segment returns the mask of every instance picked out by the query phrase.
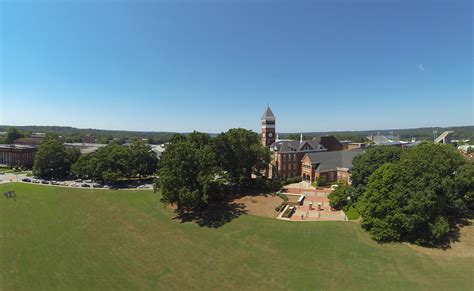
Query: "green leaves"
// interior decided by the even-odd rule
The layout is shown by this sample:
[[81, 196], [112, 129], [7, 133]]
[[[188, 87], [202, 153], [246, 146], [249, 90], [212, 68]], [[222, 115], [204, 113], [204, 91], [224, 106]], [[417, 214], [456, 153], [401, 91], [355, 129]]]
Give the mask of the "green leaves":
[[352, 182], [352, 194], [355, 200], [365, 191], [365, 187], [369, 181], [369, 177], [381, 166], [386, 163], [391, 163], [399, 161], [402, 151], [399, 147], [383, 146], [377, 146], [366, 150], [364, 154], [356, 156], [352, 162], [353, 166], [350, 170]]
[[73, 159], [76, 158], [76, 152], [71, 150], [67, 150], [59, 140], [54, 138], [49, 138], [44, 141], [39, 148], [36, 154], [34, 163], [33, 167], [33, 171], [36, 176], [49, 179], [54, 178], [63, 178], [67, 176], [69, 172]]
[[[369, 176], [368, 183], [364, 185], [365, 191], [359, 200], [358, 205], [363, 219], [362, 223], [363, 227], [371, 232], [374, 238], [379, 241], [407, 241], [422, 245], [433, 245], [445, 242], [451, 231], [456, 228], [456, 223], [464, 211], [472, 196], [473, 176], [472, 164], [469, 164], [452, 146], [423, 143], [409, 150], [403, 151], [398, 162], [384, 164]], [[368, 169], [359, 169], [360, 173]]]
[[165, 152], [161, 155], [159, 172], [160, 180], [160, 188], [163, 195], [162, 202], [167, 203], [176, 203], [180, 209], [190, 208], [197, 209], [206, 207], [211, 203], [223, 199], [222, 189], [225, 181], [249, 186], [253, 174], [260, 176], [261, 172], [268, 164], [270, 157], [268, 149], [260, 145], [258, 135], [251, 131], [243, 129], [232, 129], [225, 133], [221, 133], [213, 140], [205, 133], [194, 132], [187, 136], [176, 135], [171, 141]]
[[124, 146], [114, 143], [108, 145], [100, 148], [94, 153], [82, 155], [72, 167], [73, 172], [80, 177], [86, 178], [91, 178], [95, 180], [101, 180], [105, 182], [115, 182], [121, 179], [135, 176], [140, 178], [143, 176], [155, 174], [158, 162], [155, 154], [148, 145], [139, 140], [132, 142], [130, 147]]
[[257, 176], [262, 176], [262, 171], [266, 169], [270, 160], [270, 153], [268, 148], [261, 146], [257, 133], [241, 128], [236, 128], [228, 131], [217, 136], [215, 142], [215, 149], [219, 163], [222, 168], [228, 175], [231, 182], [234, 183], [244, 185], [249, 185], [253, 174]]

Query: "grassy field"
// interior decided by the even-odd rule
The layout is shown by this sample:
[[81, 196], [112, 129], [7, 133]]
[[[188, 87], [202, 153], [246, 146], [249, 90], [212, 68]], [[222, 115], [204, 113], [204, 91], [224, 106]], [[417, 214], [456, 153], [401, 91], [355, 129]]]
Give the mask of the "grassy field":
[[294, 223], [247, 215], [243, 215], [218, 228], [201, 227], [193, 223], [181, 223], [158, 203], [158, 196], [148, 191], [120, 191], [77, 189], [21, 184], [0, 184], [1, 194], [7, 190], [16, 190], [18, 197], [16, 201], [0, 197], [0, 228], [1, 242], [0, 265], [0, 286], [2, 290], [53, 289], [173, 289], [177, 290], [196, 289], [204, 290], [215, 289], [287, 289], [308, 290], [323, 289], [420, 290], [472, 290], [474, 285], [474, 256], [428, 255], [404, 244], [377, 244], [354, 222], [308, 222]]

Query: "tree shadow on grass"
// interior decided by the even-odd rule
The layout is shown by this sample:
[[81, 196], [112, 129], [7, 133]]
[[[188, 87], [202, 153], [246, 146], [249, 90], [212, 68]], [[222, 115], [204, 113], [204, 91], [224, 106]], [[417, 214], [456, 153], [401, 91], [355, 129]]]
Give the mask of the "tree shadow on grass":
[[471, 219], [472, 221], [474, 218], [474, 212], [471, 210], [462, 214], [458, 218], [451, 222], [451, 230], [448, 235], [437, 243], [433, 245], [421, 245], [421, 246], [429, 248], [437, 249], [446, 250], [450, 249], [452, 243], [460, 242], [461, 229], [468, 226], [472, 225]]
[[238, 217], [244, 214], [248, 213], [243, 203], [227, 202], [223, 202], [218, 204], [215, 204], [204, 210], [195, 211], [189, 210], [175, 210], [176, 216], [172, 219], [176, 219], [181, 221], [181, 223], [190, 222], [194, 222], [202, 227], [218, 228]]

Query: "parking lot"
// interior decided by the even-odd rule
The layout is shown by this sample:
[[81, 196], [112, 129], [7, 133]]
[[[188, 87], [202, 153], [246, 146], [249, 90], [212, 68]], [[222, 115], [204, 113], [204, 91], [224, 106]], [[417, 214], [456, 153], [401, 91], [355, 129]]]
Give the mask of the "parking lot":
[[84, 180], [80, 179], [72, 180], [61, 180], [63, 181], [49, 180], [41, 179], [33, 177], [29, 177], [25, 174], [5, 173], [0, 173], [0, 183], [16, 182], [27, 183], [42, 185], [55, 186], [64, 187], [83, 188], [106, 189], [153, 189], [153, 184], [149, 183], [142, 183], [138, 182], [128, 183], [121, 183], [118, 185], [113, 185], [107, 184], [97, 183], [91, 180]]

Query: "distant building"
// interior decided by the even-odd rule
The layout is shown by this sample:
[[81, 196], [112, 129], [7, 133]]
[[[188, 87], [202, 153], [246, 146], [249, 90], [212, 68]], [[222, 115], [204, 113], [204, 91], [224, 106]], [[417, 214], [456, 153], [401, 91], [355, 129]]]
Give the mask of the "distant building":
[[352, 161], [355, 156], [363, 153], [364, 149], [356, 149], [352, 150], [336, 151], [316, 152], [306, 153], [302, 159], [301, 174], [303, 181], [314, 182], [319, 177], [324, 177], [326, 182], [333, 182], [339, 180], [341, 180], [348, 184], [350, 183], [349, 170], [352, 166]]
[[0, 144], [0, 164], [9, 166], [13, 167], [16, 166], [27, 167], [29, 168], [33, 166], [34, 161], [36, 152], [37, 152], [38, 148], [37, 146], [26, 145], [12, 144]]
[[350, 141], [341, 141], [343, 151], [344, 150], [362, 149], [365, 149], [367, 145], [364, 143], [357, 143]]
[[152, 150], [156, 155], [157, 159], [160, 159], [162, 153], [165, 151], [166, 147], [169, 143], [164, 143], [166, 144], [156, 145], [150, 145], [150, 146]]
[[106, 146], [106, 144], [87, 143], [64, 143], [64, 146], [67, 147], [74, 147], [79, 149], [82, 154], [86, 154], [95, 152], [96, 151], [100, 148]]
[[90, 134], [86, 134], [85, 136], [84, 134], [82, 141], [83, 139], [83, 143], [95, 143], [96, 141], [96, 140], [95, 136], [94, 136]]
[[45, 137], [43, 136], [38, 136], [30, 135], [32, 136], [28, 137], [19, 138], [13, 141], [13, 144], [21, 145], [38, 146], [44, 141]]
[[451, 142], [452, 136], [454, 132], [455, 131], [444, 131], [442, 134], [437, 137], [434, 141], [435, 143], [450, 144]]

